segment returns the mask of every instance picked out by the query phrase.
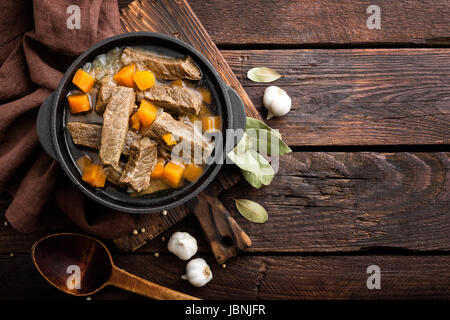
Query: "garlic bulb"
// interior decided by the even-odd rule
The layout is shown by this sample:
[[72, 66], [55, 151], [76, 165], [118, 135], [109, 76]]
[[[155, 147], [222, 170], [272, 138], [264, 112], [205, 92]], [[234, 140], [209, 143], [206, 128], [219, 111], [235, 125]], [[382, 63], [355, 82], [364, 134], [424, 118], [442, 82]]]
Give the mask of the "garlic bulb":
[[186, 269], [186, 274], [181, 277], [182, 279], [187, 280], [194, 286], [201, 287], [207, 284], [213, 278], [212, 273], [210, 268], [204, 259], [200, 258], [197, 258], [192, 260], [187, 264]]
[[189, 260], [193, 256], [194, 256], [198, 249], [197, 243], [196, 239], [186, 232], [175, 232], [170, 238], [168, 244], [168, 250], [179, 258], [183, 260]]
[[268, 112], [267, 120], [274, 116], [278, 117], [286, 114], [290, 111], [292, 102], [291, 99], [286, 92], [282, 89], [278, 87], [274, 86], [270, 86], [265, 89], [263, 100], [263, 103]]

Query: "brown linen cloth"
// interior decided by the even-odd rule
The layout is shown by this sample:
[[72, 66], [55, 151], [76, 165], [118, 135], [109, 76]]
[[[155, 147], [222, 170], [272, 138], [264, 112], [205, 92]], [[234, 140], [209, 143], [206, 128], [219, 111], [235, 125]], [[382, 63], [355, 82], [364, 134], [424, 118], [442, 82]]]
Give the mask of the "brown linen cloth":
[[[7, 191], [12, 195], [12, 201], [6, 211], [6, 218], [14, 228], [22, 232], [31, 232], [44, 227], [50, 221], [45, 221], [49, 210], [57, 213], [62, 212], [85, 231], [107, 239], [117, 238], [126, 234], [136, 227], [137, 216], [113, 211], [95, 204], [77, 190], [63, 173], [58, 164], [45, 153], [38, 142], [35, 122], [38, 109], [43, 100], [56, 88], [65, 70], [76, 57], [99, 40], [122, 32], [117, 0], [1, 0], [0, 5], [0, 136], [0, 193]], [[72, 13], [66, 9], [73, 4], [80, 7], [81, 28], [72, 30], [67, 28], [67, 19]]]

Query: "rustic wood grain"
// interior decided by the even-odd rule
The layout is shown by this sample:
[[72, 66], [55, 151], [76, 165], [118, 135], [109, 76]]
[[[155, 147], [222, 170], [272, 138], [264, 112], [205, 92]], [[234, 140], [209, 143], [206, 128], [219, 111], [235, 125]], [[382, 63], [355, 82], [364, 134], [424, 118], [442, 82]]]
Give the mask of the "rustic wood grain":
[[412, 250], [450, 250], [450, 239], [447, 234], [450, 227], [450, 164], [449, 153], [375, 153], [371, 152], [351, 153], [298, 153], [283, 157], [280, 163], [280, 169], [271, 185], [260, 190], [255, 190], [249, 187], [231, 190], [222, 200], [229, 208], [234, 205], [233, 197], [238, 193], [240, 197], [251, 199], [263, 204], [269, 213], [270, 224], [256, 225], [243, 219], [237, 220], [247, 232], [253, 241], [252, 251], [301, 251], [350, 251], [380, 247], [402, 248]]
[[[370, 250], [382, 247], [396, 249], [450, 251], [450, 239], [447, 234], [450, 227], [450, 153], [420, 153], [328, 152], [297, 152], [281, 158], [279, 171], [271, 185], [257, 190], [242, 182], [224, 194], [220, 199], [253, 241], [248, 251], [255, 252], [334, 252]], [[236, 211], [233, 198], [247, 198], [262, 204], [269, 212], [269, 220], [264, 224], [254, 224], [241, 217]], [[0, 228], [0, 253], [26, 252], [37, 236], [24, 236], [4, 226]], [[201, 252], [210, 252], [207, 244], [193, 218], [186, 223], [173, 227], [162, 235], [168, 239], [174, 231], [188, 231], [198, 238]], [[167, 243], [158, 238], [139, 249], [141, 253], [160, 251], [167, 252]]]
[[[214, 263], [212, 256], [202, 256], [211, 266], [214, 278], [209, 284], [201, 288], [195, 288], [179, 278], [184, 272], [185, 264], [173, 255], [161, 255], [157, 258], [147, 255], [117, 255], [114, 259], [119, 267], [126, 268], [132, 273], [151, 281], [201, 298], [214, 299], [233, 299], [237, 300], [277, 298], [282, 299], [401, 299], [407, 297], [411, 299], [423, 299], [432, 298], [449, 299], [450, 272], [448, 268], [450, 256], [381, 256], [377, 255], [355, 256], [326, 256], [322, 257], [308, 256], [299, 257], [281, 256], [241, 256], [227, 264], [225, 269]], [[2, 265], [0, 299], [70, 299], [87, 299], [68, 296], [47, 284], [33, 267], [29, 255], [17, 255], [13, 257], [0, 254], [0, 264]], [[92, 300], [111, 299], [141, 299], [143, 298], [118, 289], [108, 287], [92, 296]], [[366, 284], [368, 276], [367, 267], [371, 265], [378, 265], [381, 270], [381, 290], [368, 290]]]
[[228, 165], [220, 171], [215, 180], [193, 200], [187, 203], [187, 206], [197, 219], [199, 224], [215, 258], [218, 263], [222, 264], [238, 254], [246, 250], [251, 246], [252, 242], [248, 235], [239, 225], [226, 207], [221, 202], [218, 197], [227, 190], [237, 185], [241, 180], [241, 176], [237, 167]]
[[[406, 299], [449, 298], [449, 249], [450, 205], [449, 188], [450, 172], [449, 153], [431, 152], [427, 153], [395, 152], [391, 153], [355, 152], [344, 153], [296, 152], [282, 159], [281, 168], [272, 185], [257, 191], [242, 183], [222, 196], [223, 204], [253, 238], [252, 254], [242, 255], [227, 263], [226, 270], [215, 264], [208, 245], [192, 216], [161, 234], [167, 239], [174, 230], [188, 231], [197, 238], [201, 254], [213, 268], [214, 280], [204, 288], [194, 288], [179, 278], [184, 272], [184, 264], [168, 252], [160, 236], [142, 247], [137, 255], [119, 254], [110, 242], [117, 265], [145, 278], [178, 290], [207, 299]], [[245, 81], [245, 70], [259, 63], [276, 68], [285, 77], [274, 83], [287, 90], [293, 99], [293, 109], [288, 117], [268, 121], [271, 126], [279, 128], [291, 145], [351, 145], [448, 144], [449, 124], [448, 50], [391, 49], [387, 50], [288, 50], [222, 51], [260, 111], [264, 87]], [[382, 8], [382, 30], [365, 30], [366, 2], [345, 0], [338, 5], [330, 0], [308, 1], [282, 0], [276, 3], [265, 0], [244, 2], [188, 0], [217, 45], [229, 46], [324, 46], [328, 44], [349, 46], [408, 45], [449, 45], [449, 6], [444, 2], [408, 0], [395, 1], [381, 0], [376, 3]], [[60, 231], [80, 231], [70, 223], [53, 225], [46, 232], [24, 235], [4, 226], [2, 209], [0, 229], [0, 299], [72, 299], [47, 284], [32, 265], [29, 253], [32, 243], [43, 235]], [[256, 226], [237, 215], [232, 198], [237, 195], [258, 201], [269, 210], [269, 222]], [[382, 290], [366, 289], [366, 267], [373, 264], [380, 266], [382, 274]], [[137, 296], [115, 288], [107, 288], [92, 299], [143, 299]], [[149, 221], [159, 233], [176, 221]], [[403, 255], [372, 255], [371, 252], [392, 252]], [[152, 252], [161, 252], [159, 258], [153, 257]], [[129, 0], [119, 0], [122, 8]], [[159, 19], [159, 12], [151, 19]]]
[[[150, 240], [154, 238], [172, 226], [180, 221], [190, 213], [184, 205], [167, 210], [167, 214], [158, 213], [141, 215], [138, 216], [140, 229], [138, 230], [138, 234], [129, 233], [129, 235], [116, 239], [113, 241], [118, 249], [125, 251], [134, 251], [138, 249]], [[141, 231], [143, 228], [144, 232]]]
[[[354, 252], [384, 249], [396, 250], [401, 249], [425, 251], [433, 250], [446, 251], [450, 249], [450, 240], [448, 236], [450, 225], [450, 164], [449, 153], [375, 153], [371, 152], [349, 153], [298, 152], [282, 158], [279, 171], [271, 185], [257, 191], [244, 183], [233, 188], [222, 197], [222, 202], [235, 215], [238, 222], [247, 232], [254, 242], [248, 251], [261, 253], [268, 252]], [[269, 221], [262, 225], [251, 223], [239, 216], [235, 208], [233, 198], [237, 197], [251, 199], [263, 205], [269, 213]], [[194, 225], [182, 224], [169, 230], [164, 236], [168, 236], [176, 230], [189, 231], [198, 237]], [[165, 250], [165, 245], [158, 240], [143, 247], [142, 251], [154, 251]]]
[[236, 256], [240, 252], [248, 249], [252, 244], [251, 240], [244, 230], [239, 225], [232, 216], [227, 209], [218, 199], [216, 194], [211, 195], [208, 189], [198, 195], [195, 203], [195, 207], [192, 209], [210, 245], [217, 262], [221, 264]]
[[[237, 0], [224, 1], [220, 0], [188, 0], [191, 6], [217, 45], [305, 45], [347, 44], [364, 46], [365, 45], [407, 44], [426, 45], [450, 45], [450, 6], [448, 1], [418, 0], [379, 0], [375, 2], [370, 2], [362, 0], [346, 0], [337, 2], [332, 0], [282, 0], [278, 1], [262, 0], [241, 1]], [[381, 10], [381, 30], [369, 30], [365, 22], [370, 15], [366, 13], [368, 6], [373, 4], [379, 6]]]
[[252, 82], [245, 77], [249, 69], [256, 66], [267, 66], [276, 70], [284, 76], [272, 84], [285, 89], [292, 98], [292, 109], [287, 116], [271, 119], [267, 123], [274, 128], [279, 129], [287, 143], [294, 146], [353, 145], [443, 144], [450, 144], [450, 62], [450, 49], [348, 49], [343, 50], [255, 50], [245, 51], [237, 50], [223, 51], [224, 56], [251, 97], [255, 105], [263, 112], [262, 99], [266, 85]]

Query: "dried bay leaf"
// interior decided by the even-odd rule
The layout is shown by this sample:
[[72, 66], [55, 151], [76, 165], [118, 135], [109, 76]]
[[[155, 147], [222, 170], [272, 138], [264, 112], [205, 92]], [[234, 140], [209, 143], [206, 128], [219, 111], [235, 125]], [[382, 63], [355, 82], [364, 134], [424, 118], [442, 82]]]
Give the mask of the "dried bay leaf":
[[[269, 155], [275, 154], [282, 155], [289, 153], [292, 151], [286, 143], [282, 139], [281, 135], [278, 130], [274, 130], [262, 121], [254, 118], [247, 117], [246, 124], [246, 131], [253, 146], [257, 148], [259, 152], [266, 151], [265, 153]], [[272, 145], [279, 149], [271, 151]], [[260, 146], [265, 146], [265, 150], [260, 150]]]
[[228, 158], [236, 165], [240, 168], [246, 181], [255, 188], [259, 189], [264, 185], [269, 185], [273, 180], [275, 173], [273, 168], [269, 162], [262, 154], [266, 155], [275, 156], [283, 155], [292, 151], [282, 140], [281, 135], [278, 131], [274, 130], [261, 121], [253, 118], [247, 118], [246, 131], [237, 146], [227, 154]]
[[252, 170], [242, 170], [243, 175], [247, 182], [254, 187], [258, 189], [263, 185], [269, 185], [273, 179], [275, 174], [274, 170], [268, 161], [260, 154], [254, 150], [250, 150], [249, 152], [252, 156], [257, 161], [258, 165], [253, 167]]
[[262, 183], [258, 176], [254, 173], [249, 171], [246, 171], [241, 169], [242, 174], [246, 181], [252, 186], [257, 189], [261, 188], [263, 184]]
[[243, 136], [238, 144], [233, 150], [228, 153], [228, 157], [242, 170], [249, 171], [253, 171], [259, 167], [259, 164], [256, 158], [249, 151], [251, 147], [250, 142], [248, 135], [245, 132]]
[[235, 199], [236, 207], [240, 214], [244, 217], [250, 221], [257, 223], [265, 223], [268, 219], [268, 214], [264, 207], [257, 203], [253, 201], [246, 199]]
[[274, 178], [275, 172], [270, 164], [262, 155], [258, 153], [255, 147], [251, 145], [248, 135], [245, 132], [243, 137], [237, 146], [230, 152], [228, 154], [229, 159], [240, 168], [246, 181], [257, 189], [264, 185], [269, 185]]
[[251, 80], [255, 82], [259, 82], [266, 83], [272, 82], [282, 77], [279, 73], [274, 70], [270, 68], [264, 67], [257, 67], [250, 69], [247, 73], [247, 77]]
[[279, 131], [275, 131], [264, 122], [260, 120], [255, 118], [247, 117], [246, 120], [246, 129], [262, 129], [271, 130], [275, 132], [281, 137]]

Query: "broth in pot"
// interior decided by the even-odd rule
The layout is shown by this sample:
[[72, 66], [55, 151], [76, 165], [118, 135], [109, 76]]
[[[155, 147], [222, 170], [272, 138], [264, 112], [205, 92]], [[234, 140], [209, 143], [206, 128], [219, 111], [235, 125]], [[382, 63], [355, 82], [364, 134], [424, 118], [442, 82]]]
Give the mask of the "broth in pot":
[[67, 97], [66, 127], [71, 139], [70, 152], [80, 171], [81, 179], [94, 188], [114, 189], [119, 192], [125, 192], [133, 196], [157, 196], [162, 193], [177, 192], [196, 182], [204, 173], [207, 167], [206, 160], [213, 154], [214, 144], [204, 133], [222, 131], [222, 117], [217, 110], [214, 96], [208, 86], [200, 70], [189, 56], [181, 56], [175, 52], [171, 52], [163, 54], [156, 48], [124, 47], [116, 48], [98, 56], [91, 62], [87, 63], [75, 73], [72, 81], [74, 85]]

